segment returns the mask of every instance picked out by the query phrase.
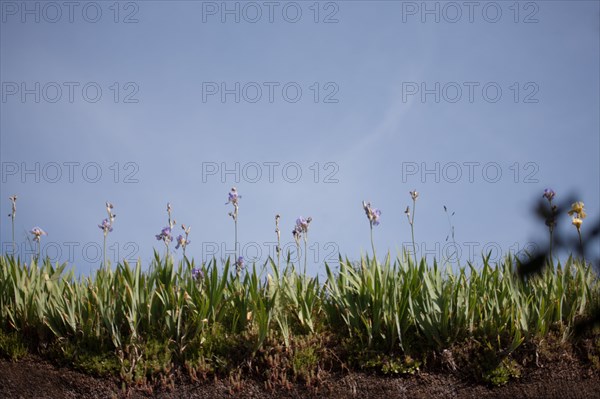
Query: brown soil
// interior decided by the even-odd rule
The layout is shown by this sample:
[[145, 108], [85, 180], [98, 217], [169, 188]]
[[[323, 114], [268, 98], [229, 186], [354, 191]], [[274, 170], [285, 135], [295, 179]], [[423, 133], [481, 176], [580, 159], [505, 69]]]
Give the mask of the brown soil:
[[66, 368], [58, 367], [37, 357], [30, 356], [16, 362], [0, 359], [0, 398], [145, 398], [149, 397], [164, 398], [301, 398], [309, 397], [350, 398], [507, 398], [515, 399], [520, 398], [600, 398], [600, 374], [593, 368], [582, 365], [580, 361], [565, 353], [553, 362], [527, 369], [520, 378], [500, 387], [492, 387], [470, 383], [454, 372], [420, 372], [413, 376], [387, 377], [358, 372], [325, 374], [317, 389], [294, 385], [287, 389], [267, 390], [262, 382], [251, 380], [232, 381], [224, 379], [195, 382], [183, 377], [169, 389], [154, 390], [135, 388], [123, 389], [116, 380], [95, 378]]

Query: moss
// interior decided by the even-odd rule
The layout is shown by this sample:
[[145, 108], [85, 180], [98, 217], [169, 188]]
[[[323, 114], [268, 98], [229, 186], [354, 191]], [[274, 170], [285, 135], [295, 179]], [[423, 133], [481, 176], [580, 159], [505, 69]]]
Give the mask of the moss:
[[294, 375], [298, 378], [298, 377], [307, 382], [310, 382], [314, 377], [316, 368], [319, 361], [319, 357], [316, 349], [312, 346], [307, 346], [301, 347], [294, 351], [292, 358], [292, 367]]
[[0, 329], [0, 357], [6, 358], [11, 360], [16, 361], [26, 356], [28, 352], [27, 347], [23, 341], [21, 335], [16, 332], [6, 333]]
[[366, 370], [371, 369], [386, 375], [406, 375], [408, 374], [413, 375], [418, 371], [421, 365], [420, 361], [414, 359], [409, 355], [398, 356], [384, 355], [378, 354], [370, 358], [364, 359], [361, 368]]
[[97, 354], [84, 352], [77, 355], [73, 363], [76, 368], [87, 374], [104, 377], [118, 374], [121, 366], [118, 358], [112, 353]]
[[248, 350], [241, 336], [234, 334], [227, 333], [221, 324], [215, 323], [208, 329], [195, 337], [189, 342], [185, 352], [185, 358], [184, 363], [187, 369], [193, 377], [201, 376], [205, 377], [209, 374], [218, 374], [227, 375], [235, 366], [241, 358], [248, 354]]
[[515, 378], [520, 378], [521, 375], [519, 366], [514, 360], [510, 359], [504, 359], [495, 367], [484, 371], [483, 376], [483, 381], [490, 384], [494, 386], [499, 386], [504, 385], [508, 383], [510, 379]]

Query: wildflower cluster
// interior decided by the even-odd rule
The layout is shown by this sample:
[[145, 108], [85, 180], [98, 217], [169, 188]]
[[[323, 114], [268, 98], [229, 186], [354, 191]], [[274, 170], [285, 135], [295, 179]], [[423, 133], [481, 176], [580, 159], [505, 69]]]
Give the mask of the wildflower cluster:
[[306, 273], [307, 251], [307, 246], [309, 225], [312, 221], [312, 217], [304, 218], [300, 217], [296, 219], [296, 224], [292, 232], [294, 238], [296, 242], [298, 255], [298, 259], [300, 260], [300, 241], [303, 236], [305, 251], [304, 268]]
[[203, 272], [201, 268], [192, 268], [191, 275], [192, 273], [192, 277], [197, 283], [201, 282], [204, 277], [204, 276]]
[[587, 215], [584, 208], [584, 202], [579, 201], [572, 204], [571, 208], [568, 212], [569, 215], [572, 216], [572, 223], [576, 228], [579, 236], [580, 248], [583, 255], [584, 250], [583, 247], [583, 242], [581, 232], [581, 228], [583, 221]]
[[105, 237], [109, 234], [108, 233], [113, 231], [113, 225], [116, 215], [112, 213], [112, 209], [114, 208], [113, 204], [107, 201], [106, 204], [106, 208], [108, 216], [108, 218], [103, 219], [102, 223], [98, 226], [103, 232], [103, 233]]
[[226, 205], [230, 203], [232, 204], [234, 208], [233, 212], [229, 212], [228, 215], [233, 218], [234, 224], [234, 238], [235, 252], [237, 257], [238, 242], [237, 235], [237, 223], [238, 219], [239, 201], [242, 197], [238, 193], [236, 187], [232, 187], [230, 191], [228, 197], [228, 201], [224, 204]]
[[364, 209], [368, 219], [371, 226], [375, 226], [379, 225], [380, 221], [379, 220], [381, 215], [381, 211], [380, 210], [376, 208], [372, 208], [371, 204], [372, 203], [363, 201], [362, 203], [363, 209]]
[[411, 214], [409, 205], [406, 208], [405, 213], [411, 228], [411, 234], [413, 246], [414, 258], [415, 264], [417, 263], [416, 246], [414, 236], [414, 221], [416, 205], [416, 201], [419, 197], [419, 193], [415, 190], [409, 192], [413, 202], [412, 215]]
[[171, 216], [172, 208], [170, 203], [167, 203], [168, 222], [168, 226], [164, 227], [159, 234], [155, 235], [156, 239], [158, 240], [162, 240], [168, 245], [173, 239], [172, 234], [171, 236], [172, 230], [172, 228], [176, 225], [176, 221], [171, 219]]
[[375, 248], [373, 238], [373, 226], [378, 226], [380, 222], [379, 220], [382, 212], [378, 209], [372, 207], [370, 202], [363, 201], [362, 204], [364, 210], [369, 221], [370, 227], [370, 235], [373, 254], [375, 258]]
[[[546, 188], [541, 196], [549, 201], [550, 208], [550, 212], [546, 213], [545, 224], [548, 226], [550, 234], [550, 255], [552, 258], [553, 240], [553, 234], [556, 224], [557, 226], [558, 208], [553, 202], [556, 195], [555, 191], [550, 188]], [[583, 242], [581, 234], [581, 229], [583, 222], [587, 215], [584, 208], [584, 202], [578, 201], [571, 205], [571, 209], [567, 212], [572, 218], [571, 222], [575, 227], [579, 236], [580, 248], [583, 254]]]
[[585, 212], [584, 203], [580, 201], [572, 204], [571, 206], [571, 210], [568, 211], [568, 214], [573, 217], [572, 220], [572, 224], [576, 227], [579, 232], [583, 221], [587, 215]]
[[191, 228], [191, 226], [186, 227], [186, 226], [182, 224], [182, 229], [184, 232], [185, 236], [181, 235], [181, 234], [176, 238], [177, 244], [175, 248], [178, 249], [181, 247], [183, 250], [184, 256], [185, 258], [185, 252], [187, 245], [191, 243], [191, 242], [188, 238]]
[[41, 256], [41, 245], [40, 240], [42, 235], [47, 235], [47, 233], [39, 227], [36, 226], [29, 232], [34, 236], [33, 239], [37, 244], [37, 259], [39, 260]]
[[8, 216], [11, 218], [12, 226], [12, 234], [13, 250], [14, 250], [16, 245], [15, 238], [15, 225], [16, 211], [16, 207], [17, 195], [13, 195], [9, 197], [9, 201], [10, 200], [12, 205], [11, 212]]
[[292, 232], [293, 236], [298, 244], [303, 234], [307, 235], [306, 234], [308, 233], [309, 225], [312, 221], [312, 217], [308, 217], [307, 219], [302, 218], [304, 217], [300, 217], [296, 219], [296, 224]]
[[171, 204], [167, 203], [168, 222], [167, 226], [163, 228], [159, 234], [155, 235], [157, 241], [161, 241], [165, 242], [167, 258], [169, 251], [169, 244], [173, 241], [172, 232], [173, 227], [176, 225], [176, 221], [171, 217], [172, 209]]
[[229, 213], [228, 215], [231, 216], [234, 221], [237, 221], [239, 205], [239, 201], [242, 197], [238, 193], [236, 187], [232, 187], [231, 190], [228, 195], [228, 200], [226, 203], [226, 205], [230, 203], [234, 206], [234, 211]]
[[244, 258], [241, 256], [239, 256], [236, 261], [235, 263], [236, 269], [238, 275], [240, 274], [244, 267]]
[[47, 235], [47, 233], [39, 227], [35, 226], [37, 227], [31, 228], [33, 229], [29, 232], [34, 236], [33, 240], [38, 243], [40, 242], [40, 239], [42, 235]]
[[106, 209], [108, 216], [107, 218], [103, 219], [102, 223], [98, 226], [103, 232], [104, 239], [103, 240], [103, 257], [104, 267], [107, 268], [109, 267], [107, 262], [106, 255], [106, 241], [108, 233], [113, 231], [113, 225], [116, 215], [112, 211], [114, 208], [113, 204], [107, 201], [105, 204], [106, 205]]
[[552, 259], [553, 245], [553, 237], [554, 229], [557, 223], [558, 209], [556, 205], [552, 202], [556, 194], [553, 189], [547, 188], [543, 192], [543, 197], [547, 199], [549, 203], [550, 208], [550, 212], [546, 214], [546, 218], [545, 223], [547, 227], [548, 225], [550, 236], [550, 256]]
[[16, 215], [16, 207], [17, 195], [13, 195], [9, 197], [10, 202], [11, 200], [12, 206], [12, 211], [8, 216], [14, 219]]
[[280, 239], [280, 232], [279, 225], [280, 215], [276, 213], [275, 219], [275, 223], [276, 229], [275, 227], [275, 232], [277, 236], [277, 244], [276, 248], [277, 260], [277, 266], [279, 271], [280, 265], [281, 250]]

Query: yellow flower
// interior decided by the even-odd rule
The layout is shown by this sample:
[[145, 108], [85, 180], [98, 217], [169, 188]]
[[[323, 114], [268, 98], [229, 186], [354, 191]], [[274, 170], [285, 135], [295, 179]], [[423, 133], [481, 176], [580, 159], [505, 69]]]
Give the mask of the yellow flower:
[[574, 214], [576, 214], [577, 218], [582, 219], [583, 219], [587, 216], [584, 209], [584, 203], [580, 201], [573, 203], [571, 207], [571, 210], [568, 211], [568, 214], [572, 216]]
[[582, 219], [577, 217], [574, 217], [572, 221], [572, 224], [579, 230], [581, 227], [582, 223]]

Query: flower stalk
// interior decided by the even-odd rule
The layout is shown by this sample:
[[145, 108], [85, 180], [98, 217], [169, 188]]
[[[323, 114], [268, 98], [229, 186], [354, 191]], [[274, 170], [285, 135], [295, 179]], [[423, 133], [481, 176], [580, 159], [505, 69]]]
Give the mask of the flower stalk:
[[277, 262], [277, 270], [279, 274], [280, 268], [281, 247], [280, 242], [280, 232], [279, 225], [280, 215], [276, 213], [275, 219], [275, 223], [276, 227], [275, 231], [277, 236], [277, 244], [276, 248]]
[[413, 202], [412, 215], [409, 206], [406, 207], [405, 213], [411, 228], [411, 235], [413, 247], [413, 251], [415, 266], [417, 263], [417, 257], [415, 240], [414, 235], [414, 219], [415, 215], [416, 201], [419, 195], [419, 193], [415, 190], [409, 192]]
[[181, 226], [183, 231], [184, 231], [185, 236], [180, 234], [176, 239], [177, 243], [175, 249], [179, 249], [181, 247], [183, 251], [183, 256], [185, 261], [186, 260], [187, 262], [186, 251], [186, 246], [192, 242], [188, 239], [191, 230], [191, 226], [187, 226], [183, 224]]
[[553, 235], [555, 227], [557, 223], [556, 221], [558, 214], [558, 209], [556, 205], [552, 202], [556, 195], [556, 193], [551, 188], [546, 188], [543, 194], [543, 198], [545, 198], [549, 201], [550, 211], [547, 216], [545, 222], [546, 226], [548, 226], [550, 239], [549, 245], [549, 249], [550, 259], [553, 259], [553, 255], [554, 237]]
[[47, 233], [39, 227], [35, 227], [29, 232], [34, 236], [33, 240], [37, 243], [37, 253], [36, 262], [39, 262], [41, 258], [41, 245], [40, 240], [42, 235], [47, 235]]
[[16, 251], [15, 230], [16, 207], [17, 195], [13, 195], [9, 197], [9, 198], [12, 204], [11, 212], [8, 217], [11, 217], [12, 230], [12, 239], [13, 255]]
[[165, 244], [166, 250], [166, 259], [170, 258], [169, 257], [169, 245], [173, 240], [172, 233], [172, 229], [176, 224], [176, 220], [172, 219], [171, 215], [172, 211], [171, 203], [167, 203], [168, 222], [168, 226], [164, 227], [159, 234], [155, 236], [158, 241], [162, 240]]
[[306, 275], [307, 263], [307, 249], [308, 235], [309, 225], [312, 220], [312, 216], [305, 219], [303, 217], [299, 217], [296, 221], [295, 229], [292, 231], [294, 238], [296, 242], [298, 257], [298, 263], [300, 263], [301, 254], [300, 251], [300, 241], [303, 237], [304, 245], [304, 275]]
[[362, 204], [364, 210], [369, 221], [370, 229], [370, 239], [372, 247], [373, 254], [373, 258], [376, 259], [376, 254], [374, 242], [373, 237], [373, 227], [379, 225], [380, 221], [381, 211], [378, 209], [372, 207], [370, 202], [363, 201]]
[[572, 223], [577, 229], [582, 256], [584, 256], [584, 250], [582, 237], [581, 232], [581, 228], [583, 221], [587, 215], [584, 208], [584, 202], [579, 201], [572, 204], [571, 208], [568, 212], [569, 215], [572, 216]]
[[234, 224], [234, 241], [235, 249], [234, 253], [236, 260], [238, 257], [238, 227], [237, 223], [238, 219], [239, 203], [239, 199], [241, 199], [241, 195], [238, 194], [236, 187], [232, 187], [229, 193], [228, 198], [227, 204], [231, 203], [234, 207], [233, 212], [229, 212], [228, 215], [233, 218]]
[[107, 270], [109, 266], [107, 261], [106, 254], [106, 245], [107, 237], [108, 233], [113, 231], [113, 225], [116, 215], [111, 212], [114, 207], [111, 203], [107, 201], [105, 205], [107, 210], [108, 218], [105, 218], [102, 222], [98, 227], [103, 231], [103, 267]]

